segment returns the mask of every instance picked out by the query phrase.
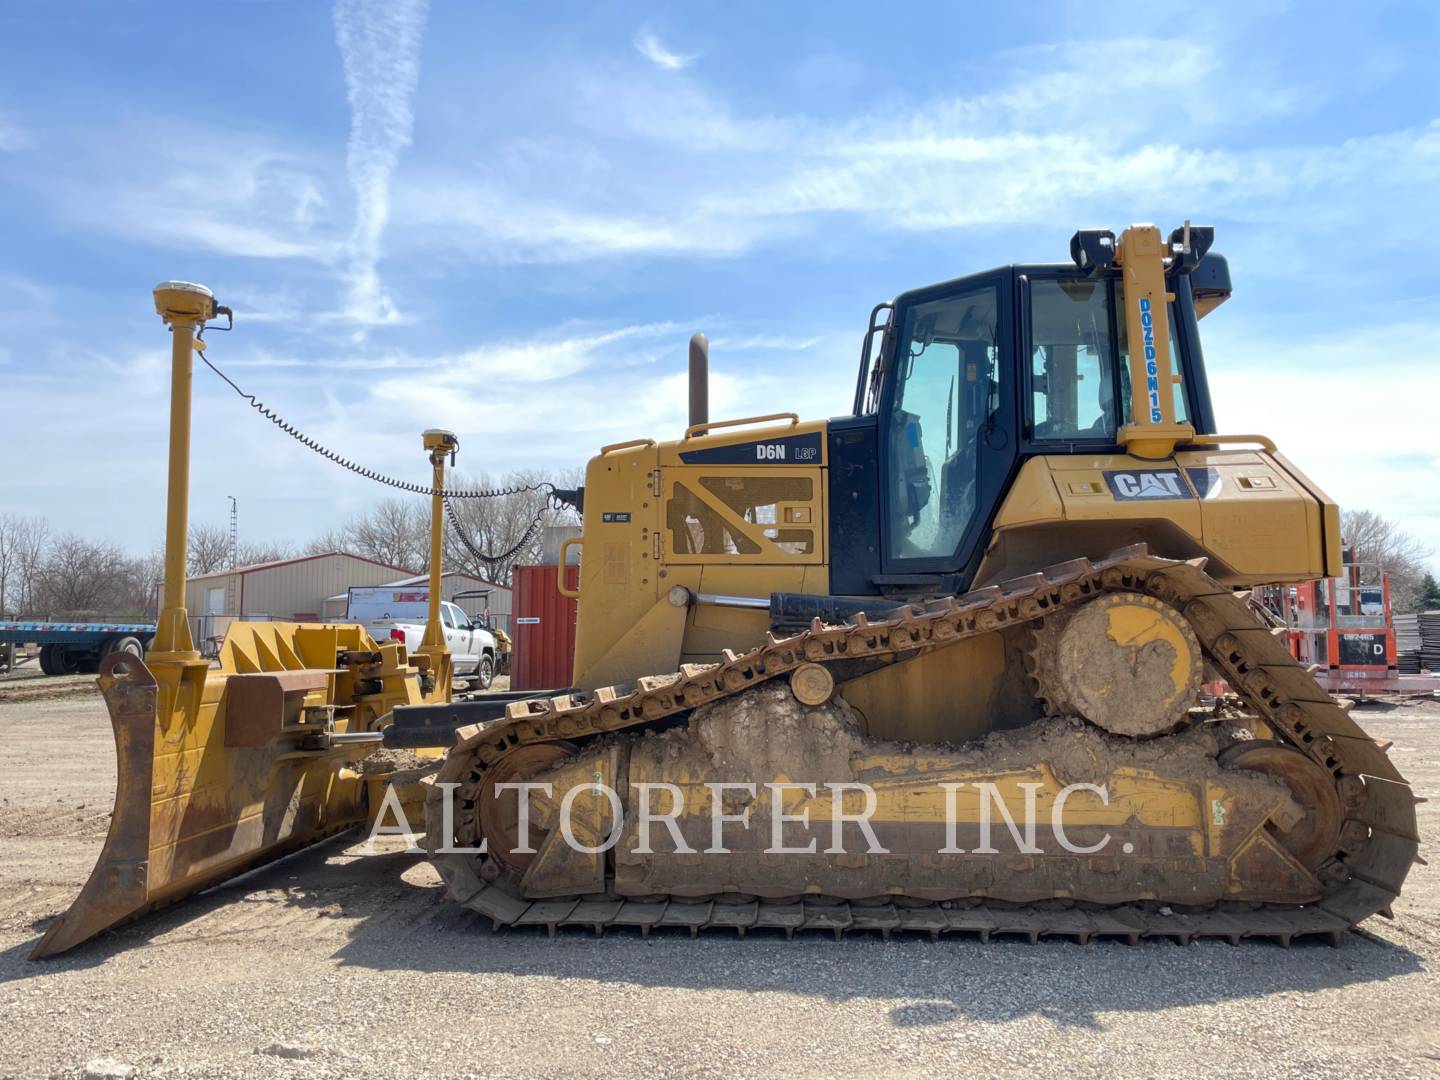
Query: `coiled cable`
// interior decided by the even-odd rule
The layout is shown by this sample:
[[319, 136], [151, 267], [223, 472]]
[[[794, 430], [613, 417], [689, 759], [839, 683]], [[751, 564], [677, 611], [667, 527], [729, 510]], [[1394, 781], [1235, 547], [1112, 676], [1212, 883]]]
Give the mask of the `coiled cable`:
[[306, 434], [256, 398], [243, 390], [208, 358], [203, 351], [197, 350], [198, 355], [207, 366], [263, 417], [300, 443], [321, 456], [357, 475], [404, 492], [442, 498], [496, 498], [525, 493], [546, 493], [552, 498], [557, 490], [554, 484], [544, 480], [533, 484], [491, 489], [453, 490], [438, 490], [430, 486], [397, 479], [361, 465], [337, 453]]

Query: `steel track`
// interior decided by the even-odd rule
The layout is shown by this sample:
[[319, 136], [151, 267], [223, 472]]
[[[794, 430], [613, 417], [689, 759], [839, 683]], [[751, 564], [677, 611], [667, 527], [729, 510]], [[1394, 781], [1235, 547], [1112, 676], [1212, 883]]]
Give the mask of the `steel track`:
[[[813, 623], [811, 629], [738, 655], [728, 651], [719, 665], [685, 665], [673, 675], [641, 678], [635, 685], [512, 704], [505, 719], [461, 729], [433, 783], [478, 784], [491, 764], [518, 745], [580, 739], [649, 724], [754, 687], [809, 662], [868, 659], [937, 647], [1038, 619], [1107, 592], [1128, 591], [1151, 595], [1181, 610], [1210, 658], [1248, 708], [1334, 777], [1346, 813], [1336, 849], [1316, 873], [1327, 890], [1319, 902], [1306, 906], [1226, 905], [1184, 912], [1146, 902], [1112, 906], [1002, 905], [983, 899], [926, 903], [898, 898], [871, 903], [812, 898], [791, 901], [726, 897], [697, 900], [638, 900], [609, 896], [531, 901], [515, 894], [515, 883], [480, 866], [474, 856], [441, 853], [440, 787], [429, 791], [427, 848], [453, 899], [502, 927], [544, 926], [553, 935], [559, 927], [667, 929], [751, 931], [873, 933], [969, 934], [985, 940], [997, 935], [1125, 940], [1270, 939], [1288, 945], [1293, 938], [1319, 936], [1337, 945], [1346, 931], [1375, 913], [1387, 916], [1411, 864], [1419, 860], [1414, 806], [1419, 801], [1383, 752], [1251, 613], [1245, 599], [1204, 574], [1204, 560], [1179, 562], [1150, 555], [1142, 544], [1115, 552], [1097, 564], [1082, 558], [956, 598], [896, 610], [883, 622], [858, 618], [842, 627]], [[457, 838], [463, 847], [478, 830], [472, 808], [456, 810]]]

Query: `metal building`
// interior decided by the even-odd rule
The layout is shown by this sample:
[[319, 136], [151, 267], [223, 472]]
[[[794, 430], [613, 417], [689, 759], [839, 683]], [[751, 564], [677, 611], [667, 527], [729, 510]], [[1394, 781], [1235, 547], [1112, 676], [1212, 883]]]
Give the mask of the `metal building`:
[[405, 570], [349, 553], [338, 551], [228, 569], [189, 578], [186, 587], [186, 607], [198, 625], [193, 629], [197, 641], [221, 634], [231, 618], [270, 618], [279, 620], [316, 621], [323, 618], [325, 599], [354, 585], [380, 585], [409, 573]]
[[[473, 618], [488, 614], [495, 626], [511, 632], [512, 592], [510, 587], [459, 571], [444, 571], [442, 575], [442, 599], [455, 603]], [[349, 593], [341, 591], [325, 599], [320, 617], [328, 621], [344, 619]], [[377, 582], [353, 581], [349, 585], [412, 586], [428, 586], [428, 576], [424, 574]]]

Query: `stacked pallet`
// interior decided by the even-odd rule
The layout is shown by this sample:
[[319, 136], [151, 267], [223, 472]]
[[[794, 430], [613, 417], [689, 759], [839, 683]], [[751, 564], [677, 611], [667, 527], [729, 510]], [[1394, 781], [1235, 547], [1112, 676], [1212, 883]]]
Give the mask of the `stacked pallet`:
[[1419, 625], [1419, 615], [1415, 614], [1394, 615], [1393, 624], [1395, 635], [1398, 672], [1402, 674], [1419, 674], [1421, 670], [1421, 659], [1422, 643]]
[[1440, 672], [1440, 611], [1428, 611], [1419, 613], [1418, 620], [1421, 643], [1420, 654], [1423, 667], [1433, 672]]

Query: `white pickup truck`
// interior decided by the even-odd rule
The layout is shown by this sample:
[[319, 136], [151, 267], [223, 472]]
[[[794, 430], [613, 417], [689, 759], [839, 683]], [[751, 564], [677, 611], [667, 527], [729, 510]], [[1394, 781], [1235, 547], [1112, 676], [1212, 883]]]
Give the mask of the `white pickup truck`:
[[[346, 618], [362, 624], [370, 635], [378, 641], [402, 641], [411, 653], [419, 649], [424, 637], [428, 607], [428, 589], [424, 586], [399, 589], [384, 587], [351, 587]], [[479, 689], [490, 689], [496, 670], [497, 652], [495, 636], [482, 624], [474, 621], [456, 604], [442, 600], [441, 609], [443, 633], [451, 654], [454, 675], [474, 676]]]

